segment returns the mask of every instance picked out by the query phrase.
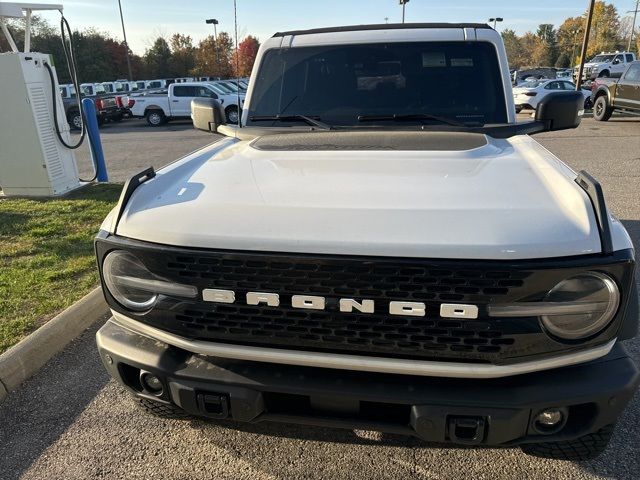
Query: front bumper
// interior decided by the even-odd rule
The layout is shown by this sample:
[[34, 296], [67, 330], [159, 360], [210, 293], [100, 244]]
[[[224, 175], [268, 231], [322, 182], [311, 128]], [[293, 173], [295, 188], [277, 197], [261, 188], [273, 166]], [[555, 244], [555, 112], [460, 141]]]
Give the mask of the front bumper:
[[[614, 422], [629, 401], [639, 382], [638, 370], [621, 345], [616, 345], [608, 355], [584, 364], [510, 377], [483, 380], [425, 377], [371, 373], [234, 360], [203, 356], [152, 339], [110, 321], [97, 333], [97, 342], [102, 360], [109, 373], [135, 395], [163, 403], [174, 403], [191, 414], [218, 419], [223, 418], [252, 423], [269, 421], [372, 430], [413, 435], [428, 441], [497, 446], [573, 439], [588, 434]], [[542, 434], [532, 421], [538, 412], [550, 407], [561, 408], [567, 420], [556, 430]], [[147, 393], [140, 385], [140, 371], [150, 373], [160, 378], [163, 384], [163, 392], [156, 396]]]

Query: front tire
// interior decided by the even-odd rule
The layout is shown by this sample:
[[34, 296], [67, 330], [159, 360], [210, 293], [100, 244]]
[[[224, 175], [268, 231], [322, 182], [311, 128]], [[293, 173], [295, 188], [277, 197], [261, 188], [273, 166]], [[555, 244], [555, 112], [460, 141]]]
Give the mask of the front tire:
[[226, 108], [225, 112], [227, 123], [233, 124], [237, 124], [239, 120], [239, 114], [237, 106], [230, 106]]
[[521, 445], [521, 450], [526, 454], [538, 457], [561, 460], [579, 461], [590, 460], [596, 458], [605, 450], [609, 443], [615, 426], [612, 424], [604, 427], [596, 432], [569, 441], [555, 442], [547, 442]]
[[608, 101], [605, 95], [600, 95], [596, 100], [593, 109], [593, 116], [596, 121], [608, 121], [611, 117], [613, 110], [608, 104]]
[[78, 131], [82, 129], [82, 116], [80, 112], [78, 111], [73, 111], [68, 114], [68, 122], [70, 126], [71, 129], [74, 130]]
[[145, 117], [148, 124], [153, 127], [158, 127], [162, 125], [166, 122], [166, 118], [163, 112], [159, 110], [150, 110], [146, 112]]

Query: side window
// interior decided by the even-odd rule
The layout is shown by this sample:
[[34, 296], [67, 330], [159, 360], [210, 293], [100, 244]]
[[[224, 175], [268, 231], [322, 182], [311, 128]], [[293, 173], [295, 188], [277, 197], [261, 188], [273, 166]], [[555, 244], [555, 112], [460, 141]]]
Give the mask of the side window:
[[562, 82], [563, 84], [564, 90], [575, 90], [575, 86], [573, 83], [564, 81], [566, 82]]
[[627, 71], [624, 78], [625, 81], [634, 82], [640, 83], [640, 63], [637, 63], [630, 66]]
[[200, 97], [210, 98], [217, 99], [218, 97], [213, 91], [206, 87], [197, 87], [197, 96]]
[[630, 63], [634, 61], [633, 55], [631, 54], [626, 54], [626, 60], [629, 64]]
[[616, 65], [622, 63], [624, 63], [624, 56], [622, 55], [616, 55], [616, 56], [613, 61], [613, 64]]
[[558, 90], [562, 89], [562, 86], [560, 82], [555, 81], [553, 82], [549, 82], [544, 88], [548, 90]]
[[197, 96], [196, 93], [196, 88], [191, 86], [181, 86], [175, 85], [173, 91], [174, 96], [179, 97], [193, 97]]

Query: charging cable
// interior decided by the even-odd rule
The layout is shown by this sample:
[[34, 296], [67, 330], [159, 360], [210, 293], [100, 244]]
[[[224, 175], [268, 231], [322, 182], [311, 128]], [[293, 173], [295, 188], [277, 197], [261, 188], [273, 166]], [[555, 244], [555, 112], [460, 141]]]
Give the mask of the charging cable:
[[[62, 145], [67, 148], [73, 150], [79, 148], [84, 141], [87, 131], [85, 123], [85, 113], [81, 101], [81, 92], [78, 80], [75, 55], [72, 43], [72, 33], [69, 24], [64, 15], [62, 15], [60, 24], [62, 44], [64, 53], [72, 83], [75, 89], [77, 103], [81, 119], [81, 132], [79, 140], [76, 144], [70, 144], [65, 141], [58, 123], [56, 94], [55, 89], [55, 79], [53, 70], [47, 61], [42, 62], [48, 71], [51, 85], [53, 104], [53, 118], [56, 136]], [[94, 182], [97, 178], [97, 166], [94, 159], [94, 176], [90, 179], [78, 179], [82, 182]]]

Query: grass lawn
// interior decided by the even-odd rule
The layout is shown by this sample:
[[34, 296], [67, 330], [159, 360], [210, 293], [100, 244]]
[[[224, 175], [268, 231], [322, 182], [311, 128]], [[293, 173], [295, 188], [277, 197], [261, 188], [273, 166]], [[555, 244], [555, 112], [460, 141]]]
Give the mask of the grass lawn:
[[122, 186], [114, 184], [90, 185], [63, 198], [38, 200], [32, 199], [0, 199], [0, 354], [89, 292], [99, 282], [94, 256], [92, 241], [102, 221], [117, 201]]

